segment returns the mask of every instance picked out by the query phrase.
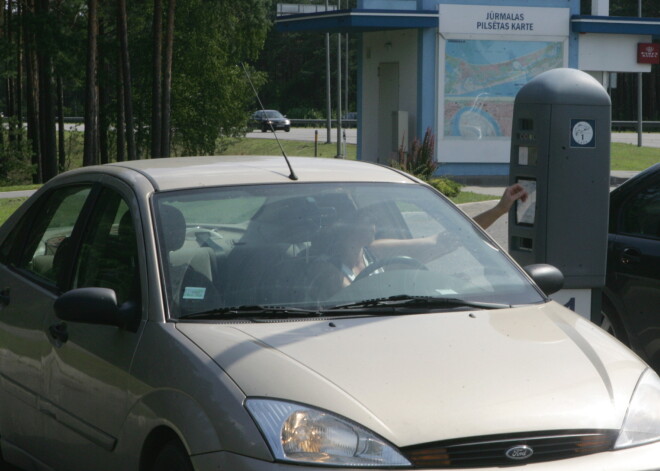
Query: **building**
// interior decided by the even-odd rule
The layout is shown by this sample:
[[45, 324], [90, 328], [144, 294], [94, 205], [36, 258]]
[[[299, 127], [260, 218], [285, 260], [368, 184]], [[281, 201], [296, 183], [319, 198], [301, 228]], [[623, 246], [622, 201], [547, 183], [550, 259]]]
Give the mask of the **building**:
[[656, 61], [659, 45], [652, 45], [648, 52], [643, 48], [638, 56], [638, 46], [652, 43], [654, 37], [660, 37], [660, 18], [609, 17], [609, 0], [592, 0], [591, 15], [580, 15], [580, 0], [359, 0], [358, 8], [315, 13], [277, 16], [276, 24], [279, 31], [310, 31], [358, 34], [360, 47], [358, 63], [358, 159], [389, 163], [399, 148], [407, 146], [414, 137], [421, 139], [429, 127], [436, 137], [436, 153], [439, 174], [457, 176], [503, 176], [508, 174], [513, 103], [517, 91], [533, 77], [546, 70], [561, 67], [576, 68], [590, 73], [607, 87], [611, 72], [649, 72], [651, 65], [642, 55], [650, 55]]

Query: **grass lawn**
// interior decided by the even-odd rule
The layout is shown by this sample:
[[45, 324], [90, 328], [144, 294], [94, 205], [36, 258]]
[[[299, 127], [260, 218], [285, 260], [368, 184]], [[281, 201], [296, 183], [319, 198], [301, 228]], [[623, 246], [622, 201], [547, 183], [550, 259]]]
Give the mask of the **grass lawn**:
[[[281, 155], [280, 147], [275, 139], [248, 138], [236, 138], [224, 140], [218, 153], [225, 155]], [[314, 142], [302, 141], [293, 141], [281, 139], [279, 141], [287, 156], [315, 156], [315, 146]], [[337, 143], [328, 144], [319, 142], [316, 151], [316, 155], [320, 157], [333, 158], [337, 153]], [[354, 144], [346, 144], [346, 153], [345, 158], [355, 160], [357, 146]]]
[[611, 170], [640, 171], [649, 167], [656, 163], [660, 162], [660, 148], [644, 147], [639, 147], [633, 144], [617, 143], [612, 143], [611, 152]]

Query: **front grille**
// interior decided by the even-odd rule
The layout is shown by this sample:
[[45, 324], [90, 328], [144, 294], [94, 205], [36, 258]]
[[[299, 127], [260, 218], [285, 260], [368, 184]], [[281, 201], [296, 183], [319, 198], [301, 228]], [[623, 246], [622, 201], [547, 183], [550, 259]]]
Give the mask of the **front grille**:
[[500, 466], [518, 466], [538, 462], [564, 459], [611, 450], [617, 437], [617, 431], [605, 430], [589, 430], [585, 431], [557, 431], [500, 435], [454, 440], [407, 447], [401, 450], [416, 468], [458, 468]]

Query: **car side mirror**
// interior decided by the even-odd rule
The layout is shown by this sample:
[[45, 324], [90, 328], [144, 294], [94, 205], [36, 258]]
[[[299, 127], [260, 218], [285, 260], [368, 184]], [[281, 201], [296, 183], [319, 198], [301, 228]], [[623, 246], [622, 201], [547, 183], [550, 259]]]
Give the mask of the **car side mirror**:
[[109, 288], [91, 287], [72, 289], [62, 295], [54, 302], [54, 309], [57, 317], [62, 320], [67, 321], [91, 324], [110, 325], [121, 327], [125, 327], [125, 321], [122, 316], [118, 305], [115, 291]]
[[562, 289], [564, 282], [564, 277], [561, 271], [557, 268], [548, 264], [533, 264], [523, 267], [525, 271], [546, 295], [552, 294]]

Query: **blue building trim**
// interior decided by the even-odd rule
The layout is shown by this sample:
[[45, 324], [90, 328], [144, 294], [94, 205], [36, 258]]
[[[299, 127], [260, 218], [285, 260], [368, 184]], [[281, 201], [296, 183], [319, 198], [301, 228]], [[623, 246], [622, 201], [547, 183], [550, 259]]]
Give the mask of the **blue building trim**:
[[417, 104], [417, 117], [418, 115], [416, 135], [421, 139], [425, 134], [427, 128], [435, 129], [436, 122], [437, 92], [436, 73], [438, 60], [437, 41], [436, 39], [437, 29], [428, 29], [420, 30], [418, 38], [418, 66], [417, 87], [418, 91]]
[[[362, 124], [364, 119], [362, 110], [363, 110], [364, 71], [363, 57], [361, 53], [357, 53], [357, 84], [356, 110], [358, 111], [357, 118], [357, 129], [359, 130], [363, 128]], [[362, 132], [357, 131], [357, 145], [356, 160], [362, 160], [362, 143], [363, 139]], [[363, 36], [359, 34], [357, 39], [358, 45], [358, 51], [363, 51]]]
[[386, 10], [347, 9], [343, 10], [315, 13], [278, 16], [275, 21], [276, 29], [281, 32], [304, 31], [336, 32], [347, 33], [378, 31], [394, 29], [438, 28], [438, 16], [437, 11]]
[[660, 37], [660, 18], [613, 17], [605, 16], [596, 16], [574, 15], [571, 19], [571, 30], [576, 33], [593, 33], [616, 34], [651, 35], [655, 37]]

